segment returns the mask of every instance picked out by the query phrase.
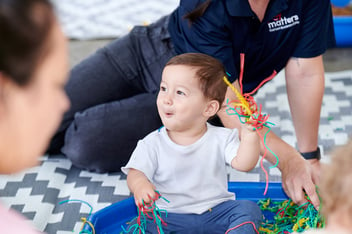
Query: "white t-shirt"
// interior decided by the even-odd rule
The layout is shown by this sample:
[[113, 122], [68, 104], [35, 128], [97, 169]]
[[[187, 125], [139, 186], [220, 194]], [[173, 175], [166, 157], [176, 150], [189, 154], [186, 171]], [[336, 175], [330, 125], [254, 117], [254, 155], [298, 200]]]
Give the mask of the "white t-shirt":
[[160, 209], [164, 209], [173, 213], [191, 213], [200, 214], [209, 209], [225, 201], [235, 199], [235, 194], [228, 192], [228, 183], [226, 167], [226, 163], [230, 164], [232, 160], [236, 155], [239, 147], [239, 140], [238, 131], [220, 127], [217, 127], [207, 124], [207, 131], [199, 140], [190, 145], [184, 146], [174, 143], [169, 137], [164, 127], [151, 133], [138, 142], [137, 146], [126, 166], [120, 169], [127, 175], [129, 169], [132, 168], [142, 171], [146, 176], [155, 186], [157, 191], [170, 202], [169, 203], [161, 199], [157, 200], [156, 204]]

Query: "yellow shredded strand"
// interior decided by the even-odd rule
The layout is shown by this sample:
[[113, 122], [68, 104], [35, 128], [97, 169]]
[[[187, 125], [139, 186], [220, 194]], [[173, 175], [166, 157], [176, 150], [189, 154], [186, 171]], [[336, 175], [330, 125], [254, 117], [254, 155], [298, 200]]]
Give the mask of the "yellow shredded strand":
[[252, 115], [252, 112], [248, 103], [244, 97], [242, 95], [230, 82], [225, 75], [223, 78], [225, 82], [233, 91], [242, 105], [241, 106], [245, 109], [247, 114], [250, 116]]

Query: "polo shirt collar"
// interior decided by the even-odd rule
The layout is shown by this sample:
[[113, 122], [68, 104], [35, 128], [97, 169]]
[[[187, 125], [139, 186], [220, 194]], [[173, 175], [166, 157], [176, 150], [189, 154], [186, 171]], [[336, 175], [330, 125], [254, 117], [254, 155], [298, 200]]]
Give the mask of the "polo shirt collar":
[[254, 16], [254, 15], [250, 7], [248, 0], [226, 0], [226, 6], [227, 10], [231, 16], [237, 16], [241, 17], [246, 16]]
[[[243, 17], [250, 16], [248, 17], [254, 16], [254, 14], [250, 7], [248, 0], [226, 0], [226, 6], [227, 10], [231, 16], [236, 16]], [[289, 0], [271, 0], [271, 4], [272, 4], [270, 11], [271, 12], [275, 14], [277, 14], [281, 12], [286, 9], [287, 9]]]

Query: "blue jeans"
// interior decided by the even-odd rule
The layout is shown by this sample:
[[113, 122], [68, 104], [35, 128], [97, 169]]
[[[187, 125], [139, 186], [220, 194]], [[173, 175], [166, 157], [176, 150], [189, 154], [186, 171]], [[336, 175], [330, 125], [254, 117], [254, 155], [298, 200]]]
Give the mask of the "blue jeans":
[[69, 80], [66, 86], [66, 91], [71, 102], [71, 108], [65, 115], [62, 123], [52, 141], [47, 153], [62, 153], [68, 157], [75, 166], [92, 171], [103, 172], [120, 171], [120, 167], [126, 164], [138, 141], [150, 132], [160, 127], [162, 123], [158, 115], [156, 104], [156, 98], [161, 78], [162, 70], [169, 59], [175, 55], [168, 31], [168, 15], [148, 26], [136, 26], [125, 36], [112, 42], [83, 61], [72, 69]]
[[[222, 203], [212, 208], [212, 209], [201, 214], [183, 214], [167, 213], [169, 214], [162, 213], [162, 218], [166, 223], [168, 225], [162, 227], [165, 234], [225, 234], [230, 228], [235, 228], [227, 233], [232, 234], [253, 234], [257, 233], [252, 224], [247, 222], [253, 222], [258, 232], [263, 218], [262, 213], [258, 205], [252, 201], [244, 200], [231, 200]], [[151, 220], [147, 225], [146, 233], [151, 234], [157, 234], [158, 232], [156, 224]], [[129, 230], [131, 234], [134, 230]]]

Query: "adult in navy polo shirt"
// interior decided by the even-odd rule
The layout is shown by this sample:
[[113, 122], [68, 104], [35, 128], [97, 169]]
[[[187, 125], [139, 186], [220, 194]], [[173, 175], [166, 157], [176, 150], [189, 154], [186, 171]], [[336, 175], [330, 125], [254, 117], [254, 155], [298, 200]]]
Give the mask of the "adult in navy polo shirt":
[[[240, 68], [240, 54], [245, 53], [245, 66], [243, 78], [244, 92], [252, 91], [267, 77], [282, 70], [285, 66], [289, 101], [296, 132], [299, 151], [308, 158], [314, 159], [305, 161], [295, 149], [271, 132], [267, 138], [267, 145], [279, 156], [279, 167], [286, 192], [295, 202], [300, 203], [305, 200], [303, 190], [307, 192], [315, 205], [319, 204], [314, 184], [318, 177], [319, 168], [317, 144], [320, 112], [324, 87], [324, 74], [322, 55], [328, 47], [334, 45], [334, 36], [330, 0], [181, 0], [179, 7], [173, 12], [148, 26], [135, 26], [127, 35], [113, 41], [80, 63], [72, 69], [66, 90], [71, 102], [71, 108], [65, 115], [62, 123], [48, 150], [49, 153], [64, 153], [75, 166], [98, 172], [117, 171], [126, 164], [138, 141], [150, 132], [160, 127], [161, 123], [155, 104], [163, 68], [169, 59], [175, 55], [186, 52], [200, 52], [208, 54], [219, 59], [224, 63], [232, 81], [237, 87]], [[238, 127], [239, 121], [222, 111], [218, 114], [225, 127]], [[198, 17], [194, 17], [194, 10], [201, 10], [203, 6], [207, 8]], [[272, 154], [266, 157], [273, 163], [277, 161]], [[231, 90], [227, 95], [230, 100], [236, 99]]]
[[[315, 206], [319, 203], [316, 195], [313, 182], [318, 177], [319, 167], [318, 131], [324, 84], [324, 73], [322, 55], [327, 48], [335, 45], [332, 17], [329, 1], [303, 0], [248, 0], [220, 0], [212, 1], [190, 0], [181, 0], [180, 6], [173, 14], [170, 20], [169, 30], [177, 53], [198, 52], [209, 54], [221, 60], [224, 64], [234, 83], [238, 87], [238, 79], [240, 72], [240, 54], [244, 53], [243, 92], [251, 92], [266, 78], [272, 74], [286, 68], [286, 80], [288, 96], [299, 149], [304, 155], [315, 159], [309, 160], [314, 172], [311, 177], [306, 170], [299, 153], [273, 134], [269, 136], [269, 147], [278, 155], [281, 162], [279, 166], [283, 175], [283, 184], [288, 195], [298, 203], [304, 200], [303, 188], [313, 198]], [[218, 114], [226, 127], [238, 127], [240, 121], [235, 122], [233, 117], [223, 112]], [[198, 6], [199, 12], [204, 12], [198, 17], [190, 16]], [[231, 101], [235, 99], [233, 91], [229, 89], [228, 97]], [[275, 164], [276, 159], [271, 155], [267, 158]], [[288, 171], [282, 170], [289, 165], [294, 166]]]
[[170, 19], [169, 29], [175, 49], [177, 54], [188, 52], [200, 52], [209, 54], [221, 60], [224, 64], [233, 81], [239, 77], [240, 63], [240, 53], [245, 53], [244, 86], [244, 92], [249, 92], [258, 86], [260, 82], [271, 75], [274, 71], [278, 72], [285, 67], [290, 58], [312, 58], [323, 54], [327, 48], [335, 45], [331, 12], [328, 1], [284, 0], [261, 0], [257, 2], [267, 2], [268, 6], [265, 12], [260, 9], [257, 15], [251, 8], [249, 1], [239, 0], [219, 0], [207, 1], [210, 3], [203, 15], [190, 25], [190, 21], [183, 18], [203, 2], [199, 0], [181, 0], [180, 5]]

